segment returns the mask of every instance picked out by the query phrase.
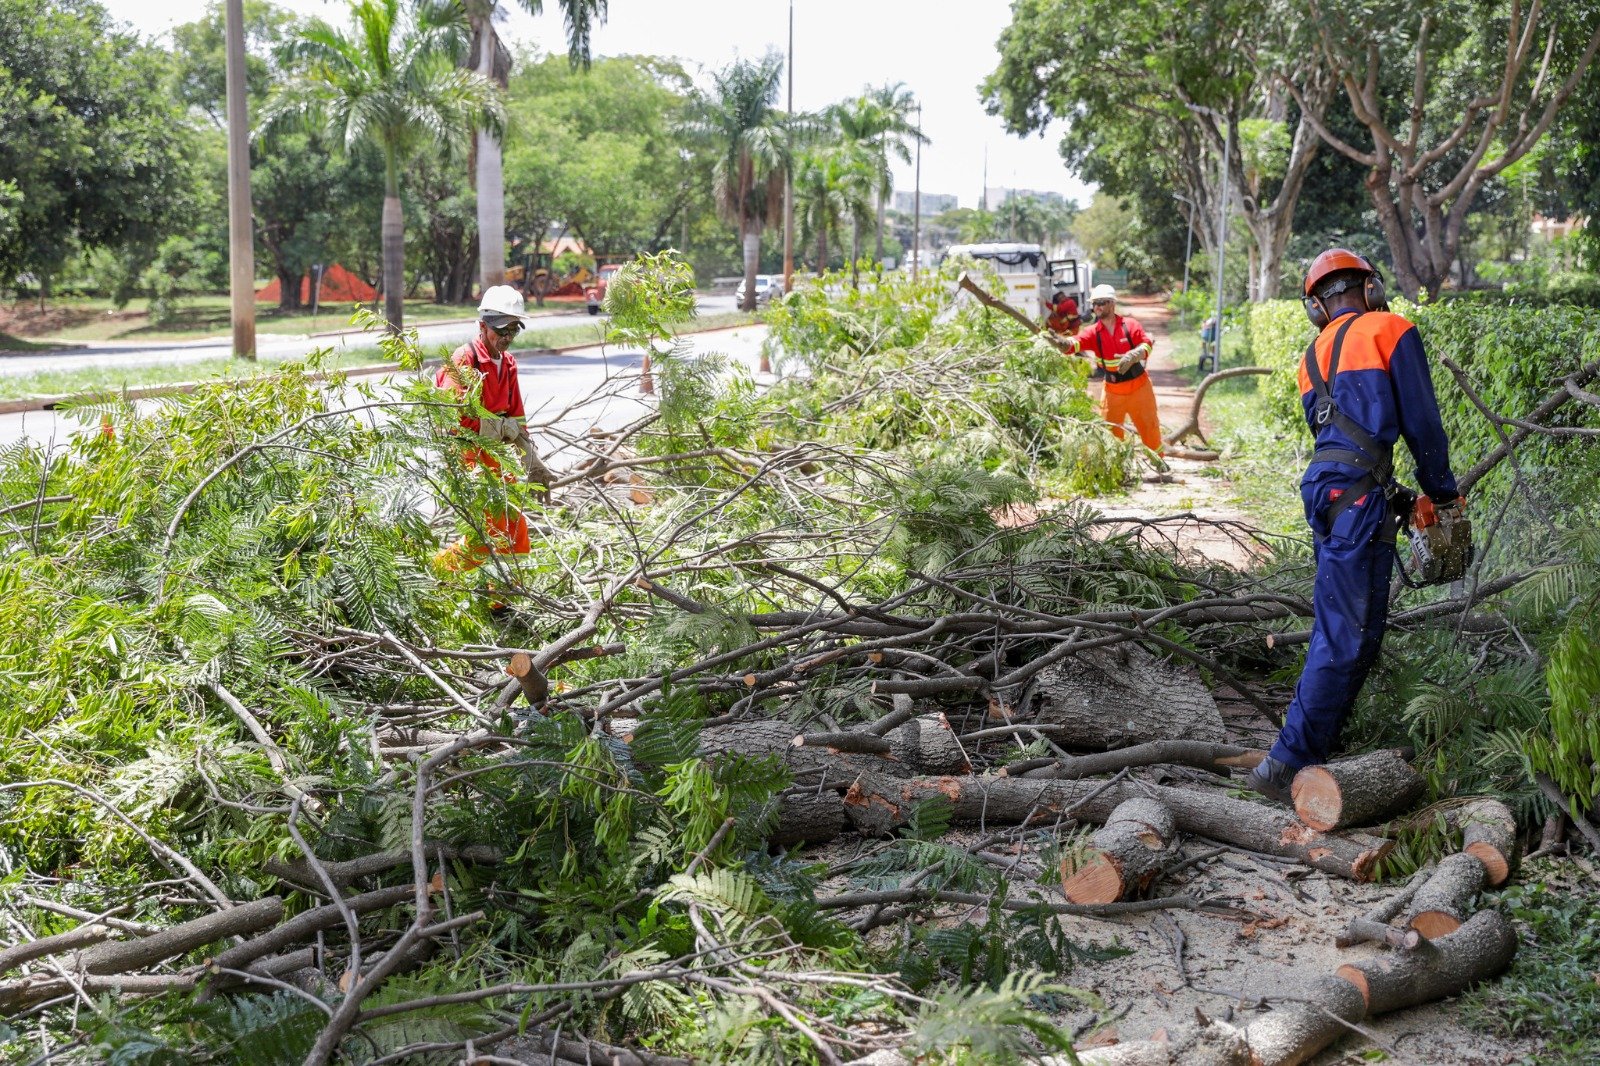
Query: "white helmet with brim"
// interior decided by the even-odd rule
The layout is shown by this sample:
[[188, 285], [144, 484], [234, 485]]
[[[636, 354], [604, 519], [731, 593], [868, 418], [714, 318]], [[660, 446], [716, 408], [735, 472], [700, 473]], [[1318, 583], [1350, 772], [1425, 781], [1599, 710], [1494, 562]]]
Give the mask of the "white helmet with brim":
[[525, 313], [525, 305], [523, 296], [517, 289], [508, 285], [499, 285], [490, 287], [484, 291], [478, 308], [480, 320], [497, 327], [509, 326], [513, 320], [525, 326], [529, 317]]
[[1102, 300], [1108, 300], [1115, 301], [1118, 297], [1115, 289], [1112, 285], [1106, 284], [1101, 284], [1093, 287], [1090, 296], [1091, 303]]

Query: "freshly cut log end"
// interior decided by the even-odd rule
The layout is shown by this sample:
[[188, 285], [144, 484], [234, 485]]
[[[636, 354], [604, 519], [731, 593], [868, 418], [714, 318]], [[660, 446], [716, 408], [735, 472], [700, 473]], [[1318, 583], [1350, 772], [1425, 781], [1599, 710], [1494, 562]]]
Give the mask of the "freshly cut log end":
[[1449, 857], [1442, 861], [1414, 896], [1405, 924], [1432, 941], [1455, 932], [1467, 919], [1471, 902], [1486, 883], [1486, 865], [1476, 856], [1463, 852]]
[[1318, 977], [1298, 993], [1301, 1000], [1283, 1003], [1245, 1028], [1243, 1033], [1250, 1050], [1252, 1066], [1296, 1066], [1309, 1060], [1349, 1031], [1346, 1023], [1359, 1023], [1366, 1013], [1366, 1005], [1359, 992], [1348, 983], [1333, 977]]
[[1518, 944], [1511, 923], [1498, 911], [1480, 911], [1454, 932], [1419, 946], [1414, 952], [1393, 953], [1339, 967], [1335, 976], [1350, 983], [1362, 996], [1369, 1014], [1382, 1014], [1458, 994], [1482, 980], [1493, 978], [1510, 966]]
[[1302, 821], [1312, 828], [1324, 832], [1381, 822], [1411, 806], [1425, 791], [1424, 779], [1395, 751], [1383, 750], [1348, 760], [1304, 768], [1295, 777], [1291, 789], [1295, 810]]
[[1515, 869], [1520, 850], [1515, 816], [1503, 802], [1491, 799], [1481, 799], [1465, 805], [1453, 813], [1452, 821], [1461, 828], [1463, 839], [1463, 851], [1478, 858], [1485, 868], [1487, 885], [1497, 887], [1506, 883]]
[[1126, 898], [1146, 888], [1158, 873], [1163, 856], [1175, 833], [1175, 817], [1164, 803], [1145, 797], [1135, 797], [1123, 801], [1110, 814], [1104, 826], [1095, 833], [1092, 839], [1094, 849], [1087, 861], [1069, 876], [1063, 863], [1063, 892], [1069, 901], [1076, 903], [1110, 903]]

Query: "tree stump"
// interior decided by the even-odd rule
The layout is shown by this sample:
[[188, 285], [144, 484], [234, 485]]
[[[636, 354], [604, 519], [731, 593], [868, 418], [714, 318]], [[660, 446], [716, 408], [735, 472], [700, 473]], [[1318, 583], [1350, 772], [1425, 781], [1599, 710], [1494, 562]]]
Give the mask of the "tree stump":
[[1049, 737], [1064, 746], [1098, 751], [1158, 740], [1197, 740], [1221, 745], [1227, 738], [1216, 702], [1201, 681], [1190, 672], [1153, 656], [1130, 640], [1116, 646], [1085, 651], [1042, 670], [1035, 681], [1029, 706], [1035, 723], [1054, 726]]
[[1411, 952], [1385, 954], [1372, 959], [1340, 966], [1335, 975], [1353, 985], [1360, 993], [1371, 1015], [1381, 1014], [1459, 994], [1477, 982], [1497, 976], [1509, 966], [1516, 952], [1517, 939], [1509, 921], [1497, 911], [1480, 911], [1452, 934], [1424, 943]]
[[1092, 838], [1093, 851], [1077, 869], [1069, 872], [1065, 858], [1061, 869], [1064, 895], [1072, 903], [1091, 904], [1116, 902], [1145, 889], [1157, 874], [1175, 833], [1174, 817], [1171, 811], [1155, 800], [1139, 797], [1123, 801], [1111, 814], [1106, 823]]
[[1394, 750], [1382, 750], [1351, 759], [1302, 769], [1294, 779], [1291, 790], [1296, 813], [1307, 826], [1324, 832], [1381, 822], [1412, 805], [1423, 793], [1426, 781]]
[[1463, 851], [1478, 858], [1484, 865], [1488, 887], [1498, 887], [1506, 883], [1515, 869], [1520, 851], [1516, 822], [1511, 810], [1501, 801], [1487, 798], [1473, 801], [1451, 811], [1448, 820], [1462, 831]]
[[1483, 889], [1486, 879], [1486, 865], [1474, 855], [1463, 852], [1444, 859], [1414, 896], [1404, 924], [1431, 941], [1455, 932], [1468, 919], [1470, 902]]

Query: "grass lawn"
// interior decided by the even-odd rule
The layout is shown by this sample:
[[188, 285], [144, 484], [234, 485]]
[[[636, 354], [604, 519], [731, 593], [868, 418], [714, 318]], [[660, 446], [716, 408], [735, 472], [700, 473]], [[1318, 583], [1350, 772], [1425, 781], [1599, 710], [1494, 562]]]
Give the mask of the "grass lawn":
[[[256, 363], [220, 358], [162, 365], [121, 368], [90, 367], [13, 376], [0, 376], [0, 401], [40, 396], [62, 396], [121, 391], [133, 387], [200, 381], [269, 373], [282, 366], [285, 360], [263, 359]], [[602, 322], [585, 318], [581, 323], [533, 331], [519, 338], [517, 349], [534, 351], [600, 342]], [[376, 346], [351, 349], [327, 359], [327, 369], [352, 368], [385, 362], [385, 358]], [[734, 325], [757, 324], [758, 317], [736, 311], [693, 319], [680, 333], [691, 333]], [[439, 354], [431, 348], [424, 353], [431, 359]]]
[[[184, 299], [171, 322], [158, 326], [151, 324], [148, 310], [138, 307], [139, 301], [120, 311], [108, 299], [51, 299], [42, 313], [31, 300], [0, 307], [0, 327], [17, 339], [90, 342], [112, 340], [188, 340], [228, 336], [231, 328], [229, 299], [225, 296], [202, 296]], [[322, 305], [314, 317], [309, 310], [282, 315], [276, 306], [257, 304], [257, 332], [299, 335], [350, 328], [351, 305]], [[474, 318], [474, 307], [436, 304], [425, 300], [407, 300], [404, 319], [409, 324]], [[543, 309], [534, 308], [529, 312], [538, 316], [567, 313], [583, 305], [550, 303]]]
[[[1299, 477], [1308, 462], [1311, 439], [1308, 433], [1292, 437], [1266, 421], [1265, 376], [1249, 376], [1220, 382], [1207, 391], [1202, 413], [1211, 445], [1223, 454], [1217, 465], [1234, 487], [1233, 503], [1252, 517], [1264, 531], [1294, 535], [1304, 532], [1303, 511], [1299, 493]], [[1200, 345], [1197, 327], [1179, 327], [1175, 321], [1169, 328], [1174, 359], [1191, 383], [1197, 383], [1201, 376], [1195, 371]], [[1242, 336], [1225, 336], [1221, 364], [1223, 369], [1247, 364]]]
[[0, 352], [26, 352], [49, 349], [49, 345], [21, 339], [4, 332], [0, 332]]

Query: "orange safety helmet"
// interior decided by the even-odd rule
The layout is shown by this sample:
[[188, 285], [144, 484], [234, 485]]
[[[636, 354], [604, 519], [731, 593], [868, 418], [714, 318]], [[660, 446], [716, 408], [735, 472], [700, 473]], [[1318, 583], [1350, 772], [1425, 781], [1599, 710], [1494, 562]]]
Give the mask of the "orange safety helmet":
[[[1343, 271], [1360, 271], [1365, 275], [1363, 283], [1363, 296], [1367, 311], [1388, 310], [1384, 281], [1369, 259], [1345, 248], [1333, 248], [1320, 253], [1309, 266], [1304, 277], [1302, 301], [1309, 319], [1320, 330], [1331, 320], [1322, 297], [1315, 292], [1316, 287], [1330, 275]], [[1338, 291], [1342, 291], [1350, 286], [1342, 286]]]

